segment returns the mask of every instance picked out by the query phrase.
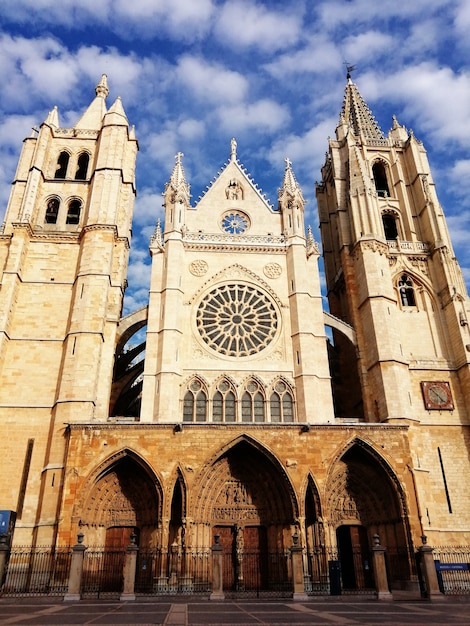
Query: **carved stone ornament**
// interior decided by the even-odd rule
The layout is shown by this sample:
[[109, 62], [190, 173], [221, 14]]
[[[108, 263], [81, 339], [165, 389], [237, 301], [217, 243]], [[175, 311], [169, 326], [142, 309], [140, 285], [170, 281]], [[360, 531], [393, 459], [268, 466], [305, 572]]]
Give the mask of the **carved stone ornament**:
[[263, 270], [265, 275], [269, 278], [273, 279], [277, 278], [281, 275], [282, 271], [282, 270], [281, 266], [277, 263], [273, 262], [274, 263], [269, 263], [264, 266]]
[[208, 270], [208, 265], [206, 261], [201, 259], [197, 259], [197, 260], [191, 262], [189, 268], [190, 272], [195, 276], [202, 276], [206, 274]]

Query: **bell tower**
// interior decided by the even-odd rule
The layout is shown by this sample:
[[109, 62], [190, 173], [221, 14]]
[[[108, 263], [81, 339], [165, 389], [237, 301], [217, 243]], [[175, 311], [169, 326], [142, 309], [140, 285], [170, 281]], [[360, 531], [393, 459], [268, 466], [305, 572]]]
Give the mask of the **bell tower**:
[[[384, 135], [349, 74], [335, 140], [331, 139], [317, 192], [330, 312], [355, 328], [358, 346], [352, 347], [339, 335], [334, 337], [339, 374], [336, 381], [339, 414], [363, 418], [370, 423], [404, 419], [433, 423], [444, 417], [447, 423], [468, 424], [467, 408], [470, 395], [470, 364], [469, 302], [462, 274], [453, 251], [442, 207], [439, 203], [426, 153], [422, 143], [394, 119], [388, 135]], [[360, 395], [350, 389], [362, 390], [362, 406]], [[353, 384], [357, 375], [361, 384]]]
[[61, 128], [57, 108], [52, 110], [42, 125], [25, 140], [13, 184], [0, 239], [1, 279], [0, 304], [0, 358], [2, 382], [0, 393], [0, 414], [3, 428], [14, 427], [15, 437], [2, 452], [15, 459], [11, 467], [12, 480], [2, 488], [1, 505], [18, 512], [16, 533], [33, 533], [33, 540], [39, 543], [53, 541], [62, 480], [66, 427], [72, 422], [93, 422], [107, 420], [113, 363], [116, 329], [121, 313], [127, 267], [135, 189], [134, 172], [137, 143], [119, 98], [107, 110], [108, 80], [104, 74], [96, 88], [96, 96], [73, 128]]

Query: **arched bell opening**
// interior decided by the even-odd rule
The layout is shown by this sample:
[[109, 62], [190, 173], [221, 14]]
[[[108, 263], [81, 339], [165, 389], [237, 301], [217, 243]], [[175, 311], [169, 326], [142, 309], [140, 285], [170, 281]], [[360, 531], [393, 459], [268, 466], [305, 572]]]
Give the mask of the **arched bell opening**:
[[141, 464], [125, 453], [101, 472], [95, 480], [85, 501], [80, 522], [81, 529], [89, 546], [97, 546], [115, 550], [123, 549], [131, 543], [131, 534], [135, 534], [138, 544], [142, 547], [152, 547], [157, 545], [161, 514], [161, 496], [156, 482]]
[[292, 529], [298, 514], [293, 490], [282, 467], [266, 450], [244, 438], [220, 455], [207, 469], [202, 479], [201, 491], [196, 500], [197, 504], [194, 516], [202, 527], [209, 528], [211, 534], [206, 540], [211, 541], [217, 534], [224, 553], [223, 585], [226, 590], [255, 589], [265, 589], [289, 584], [290, 575], [288, 559], [288, 549], [292, 544]]
[[390, 587], [402, 588], [416, 578], [414, 559], [410, 538], [408, 518], [403, 491], [394, 473], [384, 459], [374, 450], [364, 442], [357, 440], [339, 459], [330, 475], [328, 489], [328, 518], [330, 523], [329, 538], [332, 546], [336, 545], [340, 564], [343, 588], [359, 591], [373, 586], [373, 577], [371, 551], [374, 542], [373, 537], [378, 533], [381, 546], [386, 547], [387, 569]]

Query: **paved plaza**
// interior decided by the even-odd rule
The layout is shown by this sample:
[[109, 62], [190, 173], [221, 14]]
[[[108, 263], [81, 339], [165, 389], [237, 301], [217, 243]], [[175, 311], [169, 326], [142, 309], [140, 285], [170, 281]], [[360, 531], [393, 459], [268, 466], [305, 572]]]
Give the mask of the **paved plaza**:
[[434, 624], [441, 626], [466, 625], [470, 623], [470, 602], [456, 599], [444, 598], [431, 603], [424, 600], [397, 600], [390, 602], [379, 602], [374, 600], [340, 599], [336, 598], [298, 602], [287, 600], [280, 601], [250, 600], [212, 602], [211, 601], [174, 599], [125, 602], [98, 600], [88, 600], [76, 602], [48, 601], [41, 599], [0, 599], [0, 625], [64, 626], [81, 624], [189, 626], [209, 625], [226, 626], [270, 625], [274, 626], [319, 625], [346, 626], [350, 625], [373, 626], [430, 626]]

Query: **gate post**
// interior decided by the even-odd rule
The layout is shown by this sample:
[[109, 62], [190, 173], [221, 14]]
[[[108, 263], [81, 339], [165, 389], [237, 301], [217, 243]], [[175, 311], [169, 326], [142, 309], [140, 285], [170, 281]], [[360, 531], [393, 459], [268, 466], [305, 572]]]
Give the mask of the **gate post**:
[[222, 600], [226, 597], [223, 592], [223, 546], [219, 543], [220, 539], [220, 535], [216, 534], [214, 538], [215, 543], [212, 547], [212, 592], [210, 595], [210, 600]]
[[304, 580], [303, 557], [303, 548], [298, 544], [299, 538], [296, 531], [292, 537], [293, 543], [292, 547], [290, 549], [292, 565], [293, 591], [293, 600], [298, 601], [303, 601], [308, 600], [308, 596], [305, 592]]
[[130, 543], [126, 548], [126, 552], [123, 573], [123, 590], [120, 596], [120, 601], [131, 601], [135, 600], [135, 578], [136, 572], [137, 556], [139, 549], [136, 543], [137, 535], [133, 532], [130, 537]]
[[424, 544], [417, 549], [420, 555], [422, 572], [426, 588], [426, 595], [429, 600], [438, 598], [441, 594], [439, 587], [435, 563], [433, 557], [433, 548], [427, 545], [427, 538], [424, 534], [421, 538], [423, 543]]
[[64, 601], [76, 601], [80, 600], [81, 578], [82, 580], [84, 554], [87, 547], [83, 544], [84, 534], [80, 531], [77, 536], [77, 543], [73, 547], [71, 563], [69, 574], [68, 586], [68, 590], [64, 597]]
[[0, 587], [2, 586], [5, 580], [7, 567], [11, 549], [8, 542], [8, 536], [5, 534], [1, 534], [0, 537]]
[[373, 571], [375, 582], [376, 592], [378, 600], [393, 600], [393, 596], [389, 590], [385, 559], [385, 554], [386, 548], [380, 545], [380, 539], [378, 534], [374, 534], [373, 539], [374, 541], [374, 545], [372, 549], [373, 567]]

